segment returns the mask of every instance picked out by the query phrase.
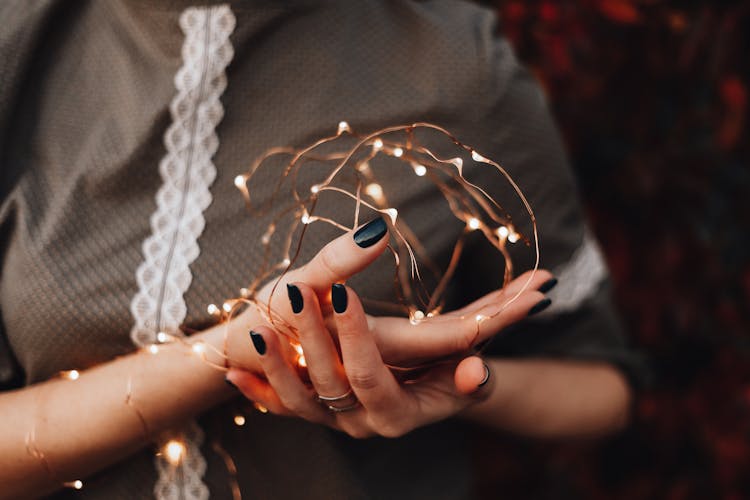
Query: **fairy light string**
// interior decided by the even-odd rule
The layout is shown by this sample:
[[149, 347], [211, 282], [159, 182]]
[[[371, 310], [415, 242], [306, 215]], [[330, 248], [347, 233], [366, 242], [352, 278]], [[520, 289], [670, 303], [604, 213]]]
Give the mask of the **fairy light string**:
[[[207, 314], [225, 326], [222, 347], [218, 349], [210, 344], [180, 335], [158, 332], [154, 343], [140, 348], [151, 355], [159, 355], [165, 345], [176, 345], [216, 370], [226, 371], [233, 365], [227, 349], [230, 321], [248, 307], [253, 307], [262, 318], [288, 339], [298, 365], [305, 368], [306, 361], [295, 329], [272, 306], [275, 291], [289, 270], [294, 267], [301, 252], [306, 233], [313, 224], [324, 223], [346, 233], [359, 226], [365, 211], [381, 214], [389, 223], [389, 252], [393, 259], [395, 294], [399, 303], [385, 305], [406, 315], [411, 325], [440, 320], [446, 290], [457, 269], [469, 234], [481, 234], [498, 253], [504, 264], [502, 287], [513, 278], [513, 264], [507, 245], [521, 242], [534, 251], [534, 263], [529, 277], [512, 297], [490, 311], [486, 306], [460, 317], [475, 323], [477, 337], [481, 323], [500, 314], [528, 288], [539, 266], [540, 256], [536, 219], [530, 204], [518, 185], [501, 165], [460, 141], [439, 125], [423, 122], [388, 127], [366, 134], [358, 134], [343, 120], [334, 134], [317, 140], [302, 148], [280, 147], [269, 149], [258, 157], [245, 172], [235, 177], [234, 182], [252, 216], [271, 216], [260, 241], [261, 264], [248, 285], [239, 291], [239, 296], [207, 307]], [[443, 197], [451, 214], [465, 226], [453, 245], [448, 266], [443, 271], [434, 263], [425, 247], [389, 199], [388, 186], [379, 180], [374, 164], [384, 159], [403, 167], [406, 178], [430, 183]], [[465, 165], [461, 153], [482, 167], [494, 169], [511, 188], [523, 206], [531, 228], [529, 236], [520, 233], [511, 216], [486, 190], [467, 179], [464, 174]], [[270, 160], [288, 158], [267, 200], [259, 203], [250, 187], [257, 174]], [[68, 488], [81, 489], [84, 485], [81, 480], [59, 481], [37, 440], [36, 414], [25, 440], [26, 452], [37, 460], [50, 478]], [[123, 403], [136, 416], [145, 440], [151, 440], [153, 435], [146, 419], [136, 404], [133, 373], [126, 380]], [[317, 211], [320, 201], [327, 196], [346, 197], [354, 203], [353, 213], [328, 217]], [[419, 141], [417, 132], [433, 132], [457, 149], [457, 156], [441, 156]], [[186, 458], [187, 446], [177, 438], [166, 441], [156, 454], [165, 456], [168, 463], [177, 466]], [[211, 446], [226, 466], [233, 498], [241, 498], [235, 462], [215, 440]], [[322, 181], [302, 188], [300, 178], [307, 167], [328, 167]], [[64, 380], [76, 382], [82, 373], [73, 369], [58, 374]], [[420, 264], [438, 281], [431, 290], [424, 281]], [[235, 413], [228, 421], [239, 427], [246, 425], [247, 419], [242, 413]], [[403, 377], [421, 367], [391, 367]], [[264, 414], [269, 410], [257, 403], [253, 403], [254, 409]], [[265, 298], [258, 293], [270, 285], [270, 291]], [[277, 255], [271, 250], [276, 241], [281, 250]], [[291, 186], [288, 197], [282, 194], [283, 186]], [[348, 174], [354, 183], [338, 182]], [[267, 184], [263, 184], [263, 193], [268, 193]]]

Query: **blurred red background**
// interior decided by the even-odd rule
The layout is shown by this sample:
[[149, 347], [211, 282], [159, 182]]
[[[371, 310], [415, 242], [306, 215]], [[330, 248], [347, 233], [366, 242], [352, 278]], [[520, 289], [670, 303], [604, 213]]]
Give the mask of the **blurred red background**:
[[625, 433], [601, 443], [570, 446], [499, 437], [481, 444], [479, 465], [485, 472], [481, 492], [485, 498], [734, 499], [750, 498], [750, 208], [750, 143], [748, 136], [748, 85], [750, 81], [750, 2], [627, 0], [535, 1], [497, 0], [483, 3], [496, 7], [501, 17], [501, 29], [543, 85], [566, 142], [594, 230], [602, 242], [613, 276], [617, 301], [635, 346], [646, 355], [654, 382], [639, 394], [632, 426]]

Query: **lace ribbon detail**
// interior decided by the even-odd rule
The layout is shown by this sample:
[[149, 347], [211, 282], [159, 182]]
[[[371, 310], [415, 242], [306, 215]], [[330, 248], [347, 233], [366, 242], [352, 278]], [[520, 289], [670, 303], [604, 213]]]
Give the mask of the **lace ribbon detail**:
[[[209, 189], [216, 176], [216, 169], [211, 159], [219, 145], [215, 129], [225, 113], [220, 98], [227, 85], [225, 70], [234, 54], [229, 38], [237, 21], [227, 4], [211, 7], [191, 7], [182, 12], [179, 23], [185, 37], [182, 49], [183, 64], [175, 76], [176, 94], [170, 105], [172, 123], [165, 134], [164, 141], [167, 152], [158, 167], [163, 182], [156, 196], [157, 208], [150, 220], [152, 233], [143, 243], [144, 260], [135, 273], [139, 290], [131, 302], [131, 309], [135, 322], [131, 332], [132, 342], [141, 347], [156, 343], [158, 331], [181, 336], [180, 327], [188, 311], [183, 297], [192, 280], [190, 266], [200, 253], [197, 241], [205, 226], [203, 212], [213, 201]], [[160, 452], [155, 461], [159, 476], [154, 492], [157, 499], [205, 500], [210, 494], [201, 480], [207, 466], [200, 452], [204, 434], [194, 420], [177, 433], [170, 433], [170, 438], [185, 446], [177, 461]], [[158, 444], [163, 447], [168, 442], [165, 437]]]

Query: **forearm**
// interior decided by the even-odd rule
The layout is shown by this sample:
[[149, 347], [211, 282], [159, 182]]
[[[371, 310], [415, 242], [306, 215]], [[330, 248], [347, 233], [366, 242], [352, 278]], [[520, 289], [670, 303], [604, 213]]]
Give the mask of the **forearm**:
[[[52, 491], [61, 486], [61, 482], [83, 478], [126, 457], [151, 442], [158, 432], [193, 416], [230, 397], [231, 392], [223, 381], [223, 372], [210, 366], [184, 344], [161, 345], [157, 355], [144, 350], [119, 358], [83, 372], [77, 380], [57, 379], [12, 392], [0, 394], [0, 470], [1, 498], [31, 497]], [[221, 357], [212, 355], [213, 348], [223, 350], [225, 325], [221, 325], [191, 337], [189, 342], [205, 342], [207, 356], [219, 362]], [[234, 335], [236, 345], [230, 345], [230, 355], [248, 360], [255, 358], [241, 351], [250, 348], [240, 345], [244, 336]], [[45, 457], [34, 456], [35, 450]]]
[[620, 429], [627, 423], [631, 397], [630, 388], [621, 373], [609, 364], [538, 359], [520, 360], [488, 359], [492, 376], [488, 399], [469, 408], [464, 414], [466, 418], [494, 428], [532, 437], [550, 438], [592, 437], [606, 434]]

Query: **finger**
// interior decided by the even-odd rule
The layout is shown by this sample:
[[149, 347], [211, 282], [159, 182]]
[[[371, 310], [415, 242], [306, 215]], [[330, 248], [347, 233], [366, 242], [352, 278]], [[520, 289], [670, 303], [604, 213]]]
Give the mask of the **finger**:
[[530, 311], [545, 298], [541, 292], [528, 290], [522, 293], [512, 302], [498, 312], [502, 305], [488, 304], [484, 308], [461, 315], [446, 314], [429, 318], [415, 325], [405, 318], [385, 317], [374, 317], [369, 321], [383, 358], [387, 363], [396, 365], [407, 360], [422, 360], [464, 352], [493, 336], [509, 326], [527, 317]]
[[278, 335], [272, 330], [266, 327], [256, 327], [250, 333], [253, 343], [259, 356], [261, 366], [269, 383], [276, 393], [284, 406], [294, 413], [307, 420], [322, 423], [329, 423], [331, 419], [329, 414], [318, 404], [313, 391], [302, 383], [295, 368], [287, 358], [283, 357]]
[[315, 291], [310, 287], [302, 283], [287, 284], [287, 289], [293, 314], [291, 322], [298, 332], [299, 340], [303, 350], [310, 379], [318, 395], [329, 398], [345, 395], [350, 389], [346, 375], [333, 340], [324, 323]]
[[267, 409], [272, 413], [285, 416], [291, 416], [292, 412], [285, 407], [274, 390], [267, 381], [248, 371], [237, 369], [230, 369], [227, 373], [225, 378], [228, 384], [240, 391], [240, 393], [248, 399], [261, 405]]
[[472, 356], [462, 360], [457, 366], [454, 375], [454, 380], [456, 388], [459, 394], [477, 396], [488, 396], [491, 392], [491, 386], [494, 382], [489, 365], [477, 356]]
[[[538, 290], [544, 293], [550, 289], [553, 282], [553, 275], [548, 271], [543, 269], [539, 269], [535, 271], [528, 271], [522, 274], [511, 281], [504, 287], [488, 294], [467, 305], [460, 309], [451, 312], [450, 314], [458, 315], [465, 314], [471, 311], [475, 311], [489, 305], [500, 304], [511, 299], [525, 287], [528, 290]], [[545, 290], [541, 288], [546, 285], [550, 287]]]
[[352, 290], [339, 283], [332, 286], [332, 304], [335, 312], [334, 316], [337, 327], [345, 371], [351, 387], [366, 410], [380, 416], [386, 415], [395, 411], [403, 412], [404, 394], [390, 371], [383, 362], [373, 337], [369, 331], [366, 318], [359, 298]]

